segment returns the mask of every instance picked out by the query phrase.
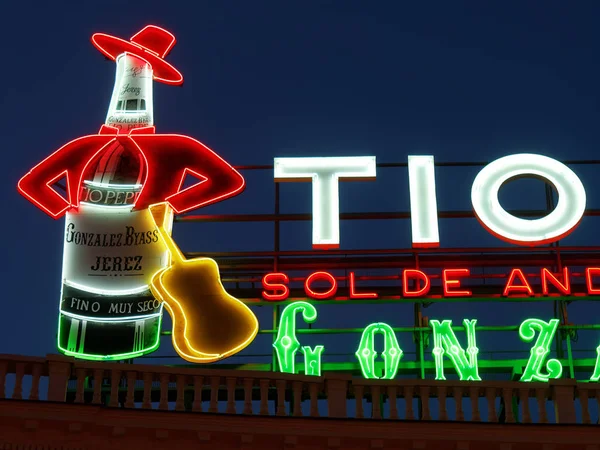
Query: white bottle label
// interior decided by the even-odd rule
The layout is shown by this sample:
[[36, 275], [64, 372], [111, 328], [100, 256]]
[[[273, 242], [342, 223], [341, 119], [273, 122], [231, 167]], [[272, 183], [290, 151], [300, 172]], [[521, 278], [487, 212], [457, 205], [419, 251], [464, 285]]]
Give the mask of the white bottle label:
[[152, 67], [146, 61], [133, 55], [125, 53], [117, 57], [117, 67], [116, 78], [110, 105], [105, 124], [114, 127], [124, 132], [129, 132], [131, 129], [153, 125], [153, 109], [152, 86], [153, 74]]
[[92, 205], [82, 203], [78, 211], [67, 212], [64, 242], [63, 279], [65, 285], [92, 293], [110, 296], [134, 295], [146, 291], [153, 275], [168, 264], [168, 253], [160, 239], [149, 210], [132, 211], [127, 206], [122, 209]]

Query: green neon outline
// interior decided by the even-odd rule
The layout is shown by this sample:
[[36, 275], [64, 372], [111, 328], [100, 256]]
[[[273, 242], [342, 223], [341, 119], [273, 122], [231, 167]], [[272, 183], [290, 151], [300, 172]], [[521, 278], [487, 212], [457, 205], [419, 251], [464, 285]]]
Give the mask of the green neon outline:
[[[141, 356], [155, 351], [160, 345], [160, 331], [162, 324], [162, 314], [159, 316], [158, 327], [159, 332], [157, 334], [156, 340], [154, 344], [146, 349], [136, 352], [132, 352], [110, 355], [99, 355], [75, 352], [62, 348], [60, 344], [61, 331], [62, 327], [60, 321], [61, 317], [59, 313], [57, 340], [57, 347], [60, 352], [68, 356], [71, 356], [82, 359], [91, 360], [107, 361], [116, 360], [129, 359]], [[120, 323], [127, 322], [129, 321], [117, 322], [110, 322], [113, 323]]]
[[[300, 311], [305, 322], [310, 324], [316, 321], [318, 313], [315, 307], [310, 303], [303, 301], [298, 301], [290, 304], [285, 307], [281, 313], [277, 337], [272, 346], [275, 348], [280, 372], [295, 374], [295, 355], [301, 346], [296, 336], [296, 314]], [[318, 345], [314, 351], [317, 351]], [[322, 349], [319, 354], [319, 358], [322, 351]]]
[[434, 356], [436, 372], [435, 380], [445, 380], [443, 358], [444, 354], [447, 353], [461, 381], [481, 381], [478, 371], [478, 361], [477, 357], [479, 350], [476, 344], [476, 337], [475, 330], [477, 319], [463, 319], [463, 323], [467, 339], [467, 352], [462, 348], [452, 328], [452, 320], [444, 320], [441, 322], [437, 320], [430, 320], [430, 325], [433, 331], [434, 345], [432, 352]]
[[519, 335], [522, 341], [527, 342], [531, 342], [535, 337], [536, 331], [540, 331], [538, 337], [531, 349], [529, 359], [520, 380], [526, 382], [534, 381], [546, 382], [550, 379], [557, 379], [561, 377], [563, 369], [561, 362], [557, 359], [548, 359], [546, 362], [546, 368], [548, 374], [541, 373], [542, 366], [550, 351], [550, 346], [559, 325], [559, 319], [552, 319], [548, 322], [538, 319], [530, 318], [523, 321], [519, 328]]
[[[367, 379], [392, 379], [396, 376], [399, 366], [400, 359], [402, 358], [403, 352], [398, 343], [397, 338], [391, 326], [385, 323], [377, 322], [368, 325], [363, 331], [359, 345], [355, 354], [359, 362], [363, 376]], [[375, 360], [378, 354], [374, 347], [375, 334], [384, 334], [384, 339], [385, 349], [381, 354], [384, 359], [384, 375], [379, 378], [375, 372]]]
[[596, 349], [597, 356], [596, 359], [593, 373], [590, 379], [590, 381], [596, 382], [600, 380], [600, 344]]
[[301, 349], [304, 355], [305, 361], [305, 374], [309, 376], [321, 376], [321, 357], [324, 350], [324, 345], [318, 345], [313, 348], [309, 346], [303, 346]]

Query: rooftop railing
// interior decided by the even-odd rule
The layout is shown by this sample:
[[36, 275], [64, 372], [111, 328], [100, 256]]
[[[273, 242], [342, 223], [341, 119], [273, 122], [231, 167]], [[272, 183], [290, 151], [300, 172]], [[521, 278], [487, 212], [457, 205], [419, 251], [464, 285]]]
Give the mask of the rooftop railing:
[[385, 419], [459, 421], [473, 422], [590, 424], [598, 422], [597, 410], [600, 403], [600, 383], [583, 383], [568, 379], [556, 380], [545, 383], [527, 383], [511, 381], [441, 381], [414, 379], [370, 380], [333, 373], [320, 377], [249, 371], [208, 369], [82, 361], [51, 354], [44, 358], [0, 354], [0, 398], [98, 405], [113, 408], [173, 410], [199, 413], [350, 418], [380, 420]]

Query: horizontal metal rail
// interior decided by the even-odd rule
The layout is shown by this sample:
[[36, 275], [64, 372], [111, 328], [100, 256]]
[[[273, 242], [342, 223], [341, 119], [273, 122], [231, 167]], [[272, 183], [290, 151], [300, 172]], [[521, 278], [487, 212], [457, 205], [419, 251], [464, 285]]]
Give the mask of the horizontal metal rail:
[[[481, 167], [490, 163], [492, 161], [481, 162], [483, 161], [475, 162], [461, 162], [457, 161], [451, 162], [443, 162], [435, 161], [433, 165], [440, 167]], [[274, 166], [271, 164], [265, 164], [263, 165], [237, 165], [233, 166], [238, 170], [273, 170]], [[565, 160], [561, 163], [568, 165], [591, 165], [600, 164], [600, 160]], [[379, 168], [387, 168], [408, 167], [408, 162], [394, 162], [384, 163], [380, 162], [375, 165]]]
[[600, 246], [566, 246], [562, 247], [552, 246], [542, 247], [483, 247], [405, 248], [391, 249], [387, 248], [373, 249], [342, 249], [320, 250], [295, 250], [261, 251], [215, 252], [185, 252], [188, 257], [204, 256], [219, 257], [267, 257], [316, 256], [326, 259], [332, 256], [342, 256], [346, 257], [352, 255], [362, 256], [389, 255], [399, 256], [406, 255], [434, 255], [438, 258], [444, 255], [452, 255], [453, 259], [461, 254], [470, 255], [476, 254], [483, 255], [488, 253], [496, 255], [503, 254], [520, 254], [518, 258], [522, 258], [523, 254], [539, 254], [539, 253], [568, 255], [568, 253], [579, 252], [583, 253], [600, 252]]
[[[176, 222], [254, 222], [279, 222], [302, 221], [308, 221], [312, 220], [312, 213], [295, 213], [293, 214], [246, 214], [200, 215], [191, 214], [174, 217]], [[402, 219], [410, 219], [410, 211], [399, 211], [397, 212], [373, 212], [351, 213], [339, 213], [340, 220], [379, 220]], [[438, 211], [439, 218], [444, 219], [456, 219], [475, 218], [474, 212], [467, 210], [449, 210], [445, 211]], [[511, 214], [518, 217], [531, 218], [537, 218], [546, 216], [549, 212], [545, 210], [506, 210]], [[600, 216], [600, 209], [586, 209], [583, 216]]]

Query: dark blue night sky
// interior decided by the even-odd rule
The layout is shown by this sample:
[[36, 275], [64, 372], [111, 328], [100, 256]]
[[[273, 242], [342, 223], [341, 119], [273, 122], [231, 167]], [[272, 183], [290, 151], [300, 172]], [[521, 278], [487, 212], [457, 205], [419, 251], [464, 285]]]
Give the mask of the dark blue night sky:
[[[187, 134], [203, 142], [233, 165], [270, 164], [276, 156], [343, 156], [376, 155], [378, 162], [405, 162], [409, 154], [433, 154], [437, 161], [489, 161], [511, 153], [534, 152], [560, 159], [598, 159], [600, 111], [600, 42], [597, 29], [600, 6], [597, 2], [393, 2], [336, 1], [172, 2], [148, 0], [132, 2], [12, 2], [2, 10], [3, 67], [0, 116], [2, 143], [3, 264], [3, 318], [0, 330], [0, 353], [42, 355], [55, 352], [64, 221], [50, 219], [16, 192], [17, 180], [40, 160], [73, 138], [97, 132], [105, 118], [114, 80], [115, 65], [104, 58], [89, 42], [93, 32], [104, 32], [127, 39], [148, 23], [162, 26], [173, 32], [179, 41], [166, 59], [181, 71], [185, 80], [183, 88], [154, 83], [154, 102], [157, 131]], [[175, 237], [185, 251], [268, 250], [272, 248], [272, 225], [175, 224]], [[406, 169], [381, 169], [376, 181], [341, 185], [341, 212], [407, 211], [409, 201]], [[425, 312], [432, 318], [478, 318], [481, 325], [517, 325], [526, 317], [551, 318], [553, 305], [549, 304], [496, 304], [434, 305]], [[342, 223], [342, 248], [405, 248], [411, 246], [408, 221]], [[321, 308], [318, 326], [360, 327], [381, 319], [395, 326], [412, 326], [411, 305], [387, 305], [360, 312], [350, 307]], [[244, 173], [249, 187], [241, 196], [201, 211], [205, 213], [269, 213], [274, 209], [272, 172]], [[477, 168], [437, 170], [439, 210], [470, 210], [470, 190]], [[472, 220], [458, 221], [440, 220], [442, 247], [503, 245]], [[545, 208], [542, 182], [519, 181], [506, 188], [501, 198], [506, 208]], [[310, 188], [305, 184], [286, 184], [282, 189], [282, 212], [310, 212]], [[310, 250], [310, 222], [285, 225], [282, 231], [283, 249]], [[574, 167], [586, 187], [589, 208], [600, 208], [597, 166]], [[571, 245], [599, 245], [596, 218], [585, 218], [577, 231], [564, 242]], [[599, 323], [600, 308], [585, 301], [569, 305], [569, 321], [579, 324]], [[477, 335], [482, 351], [504, 347], [525, 350], [516, 333], [505, 337]], [[332, 351], [354, 352], [359, 336], [347, 336], [332, 345]], [[590, 331], [580, 339], [579, 348], [594, 349], [600, 337]], [[174, 355], [170, 342], [165, 338], [158, 354]], [[399, 340], [406, 352], [414, 351], [409, 334]]]

